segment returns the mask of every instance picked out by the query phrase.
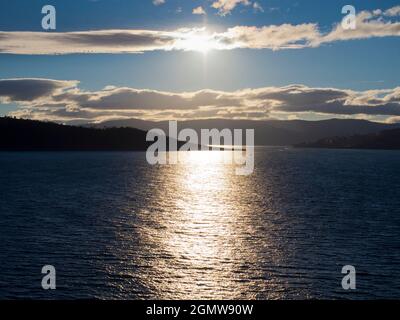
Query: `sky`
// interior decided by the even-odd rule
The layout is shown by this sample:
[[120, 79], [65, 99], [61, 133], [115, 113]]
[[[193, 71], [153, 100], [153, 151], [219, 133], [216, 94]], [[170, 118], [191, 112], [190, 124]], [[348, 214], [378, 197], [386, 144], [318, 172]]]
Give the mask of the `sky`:
[[[34, 0], [2, 0], [0, 4], [0, 114], [68, 123], [98, 122], [114, 119], [137, 118], [153, 120], [212, 118], [255, 119], [297, 119], [356, 118], [388, 122], [400, 122], [400, 86], [398, 72], [400, 68], [400, 1], [354, 0], [349, 1], [295, 0], [206, 0], [200, 1], [178, 0]], [[53, 5], [56, 10], [56, 30], [42, 30], [42, 7], [46, 5]], [[341, 23], [344, 16], [341, 9], [349, 3], [356, 9], [356, 29], [344, 30]]]

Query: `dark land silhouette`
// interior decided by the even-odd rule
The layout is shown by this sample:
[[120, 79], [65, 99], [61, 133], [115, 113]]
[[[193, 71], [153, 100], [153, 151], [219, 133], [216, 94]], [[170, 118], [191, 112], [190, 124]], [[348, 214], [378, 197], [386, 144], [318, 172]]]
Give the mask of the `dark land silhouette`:
[[[262, 146], [290, 146], [305, 142], [313, 142], [327, 137], [359, 135], [377, 133], [384, 130], [400, 128], [400, 124], [387, 124], [368, 121], [364, 120], [346, 119], [336, 119], [317, 121], [291, 120], [241, 120], [219, 119], [207, 119], [203, 120], [178, 121], [178, 130], [189, 128], [193, 129], [200, 135], [200, 129], [211, 129], [215, 128], [221, 130], [225, 128], [231, 129], [255, 129], [255, 144]], [[155, 128], [161, 128], [168, 134], [168, 121], [153, 122], [135, 119], [126, 119], [110, 121], [88, 126], [93, 126], [98, 128], [121, 127], [132, 127], [146, 131]]]
[[400, 149], [400, 129], [393, 129], [391, 130], [385, 130], [381, 132], [372, 134], [362, 135], [345, 136], [337, 137], [325, 138], [312, 143], [303, 143], [295, 145], [296, 147], [311, 148], [327, 148], [350, 149], [384, 149], [391, 150]]
[[[154, 122], [135, 120], [118, 121], [96, 125], [77, 126], [30, 120], [2, 117], [0, 121], [0, 150], [7, 151], [145, 151], [153, 142], [146, 142], [146, 131], [155, 128], [163, 129], [168, 135], [168, 122]], [[178, 124], [180, 130], [184, 128], [191, 128], [197, 131], [200, 137], [200, 128], [209, 129], [215, 128], [221, 130], [225, 128], [234, 129], [255, 129], [255, 145], [293, 145], [297, 147], [334, 148], [362, 148], [385, 149], [400, 149], [400, 124], [383, 124], [360, 120], [341, 120], [337, 119], [322, 121], [277, 121], [225, 120], [211, 119], [180, 122]], [[136, 124], [140, 129], [129, 127]], [[179, 147], [185, 142], [177, 142]], [[385, 130], [389, 128], [397, 129]]]
[[138, 129], [130, 128], [119, 128], [99, 129], [65, 125], [48, 122], [44, 122], [11, 118], [3, 116], [0, 120], [0, 150], [7, 151], [132, 151], [137, 151], [146, 150], [152, 142], [146, 142], [146, 132]]

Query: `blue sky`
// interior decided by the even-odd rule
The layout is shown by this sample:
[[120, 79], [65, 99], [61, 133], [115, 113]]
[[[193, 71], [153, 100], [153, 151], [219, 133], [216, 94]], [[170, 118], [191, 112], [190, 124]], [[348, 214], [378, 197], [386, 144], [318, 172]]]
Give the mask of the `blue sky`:
[[[326, 42], [318, 46], [299, 49], [279, 50], [244, 48], [229, 50], [212, 50], [206, 54], [194, 51], [172, 50], [152, 50], [139, 54], [110, 54], [106, 53], [90, 54], [39, 55], [6, 53], [0, 55], [0, 79], [21, 78], [42, 78], [60, 80], [78, 80], [80, 90], [100, 90], [107, 85], [174, 92], [193, 91], [207, 89], [230, 91], [248, 88], [281, 87], [296, 84], [317, 88], [326, 87], [359, 91], [381, 89], [391, 89], [399, 86], [400, 54], [400, 44], [398, 36], [368, 37], [360, 40]], [[186, 28], [206, 27], [221, 32], [236, 26], [253, 26], [258, 27], [288, 24], [295, 25], [316, 23], [321, 33], [329, 33], [342, 18], [341, 9], [350, 1], [284, 0], [256, 0], [263, 10], [255, 10], [253, 5], [239, 4], [225, 16], [218, 15], [218, 10], [211, 7], [216, 0], [196, 1], [180, 0], [166, 0], [164, 4], [155, 6], [152, 0], [81, 0], [77, 1], [57, 0], [3, 0], [0, 4], [0, 31], [29, 31], [44, 32], [41, 27], [41, 7], [47, 4], [54, 5], [57, 11], [57, 30], [47, 32], [61, 32], [121, 29], [148, 30], [166, 30], [171, 31]], [[387, 0], [383, 1], [351, 0], [358, 13], [363, 10], [387, 9], [400, 5], [398, 1]], [[17, 102], [11, 101], [7, 104], [3, 102], [1, 114], [16, 109]], [[208, 15], [193, 15], [192, 10], [201, 5]]]

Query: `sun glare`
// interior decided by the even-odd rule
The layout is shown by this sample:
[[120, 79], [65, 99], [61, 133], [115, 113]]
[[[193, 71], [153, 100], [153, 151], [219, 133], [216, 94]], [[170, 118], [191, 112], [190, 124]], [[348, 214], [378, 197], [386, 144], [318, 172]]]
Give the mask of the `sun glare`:
[[207, 53], [215, 47], [213, 42], [208, 35], [202, 34], [192, 34], [182, 40], [181, 45], [181, 46], [184, 50], [191, 51], [196, 51], [205, 54]]

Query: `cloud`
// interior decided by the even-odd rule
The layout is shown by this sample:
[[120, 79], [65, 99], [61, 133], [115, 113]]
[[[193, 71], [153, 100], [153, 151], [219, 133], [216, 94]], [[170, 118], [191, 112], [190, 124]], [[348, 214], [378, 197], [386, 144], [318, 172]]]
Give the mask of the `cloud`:
[[5, 79], [0, 81], [0, 102], [17, 104], [18, 109], [9, 114], [13, 116], [64, 122], [90, 122], [121, 118], [137, 118], [150, 120], [212, 118], [265, 119], [273, 117], [300, 118], [306, 113], [328, 117], [350, 117], [354, 118], [367, 117], [383, 117], [395, 122], [400, 116], [400, 87], [382, 90], [355, 91], [332, 88], [315, 88], [302, 85], [292, 85], [281, 87], [269, 87], [231, 91], [220, 91], [207, 89], [198, 91], [177, 93], [153, 90], [109, 86], [99, 91], [85, 91], [80, 89], [78, 81], [64, 81], [48, 79]]
[[275, 50], [284, 49], [290, 49], [301, 48], [309, 46], [310, 42], [319, 37], [317, 25], [312, 23], [296, 25], [286, 24], [278, 26], [254, 27], [240, 26], [229, 28], [226, 32], [215, 35], [214, 36], [218, 43], [227, 49], [243, 48], [262, 49], [266, 48]]
[[[105, 30], [55, 33], [51, 32], [0, 32], [0, 53], [37, 55], [42, 54], [104, 53], [140, 53], [148, 51], [165, 50], [163, 51], [180, 50], [193, 51], [200, 50], [204, 47], [215, 50], [232, 50], [237, 48], [281, 50], [286, 49], [297, 49], [315, 47], [328, 43], [378, 37], [400, 37], [400, 22], [387, 20], [387, 17], [399, 15], [399, 6], [385, 10], [363, 11], [356, 16], [357, 28], [353, 30], [344, 30], [340, 23], [336, 24], [330, 32], [321, 33], [318, 24], [312, 23], [271, 25], [259, 27], [249, 26], [236, 26], [220, 32], [213, 32], [204, 28], [184, 28], [171, 31], [159, 30]], [[239, 2], [224, 1], [220, 0], [213, 3], [222, 10], [235, 7]], [[193, 10], [200, 13], [200, 7]]]
[[384, 12], [384, 15], [393, 17], [396, 16], [400, 16], [400, 6], [396, 6], [394, 7], [393, 7], [389, 9]]
[[26, 78], [22, 79], [10, 79], [0, 80], [0, 101], [4, 103], [11, 102], [31, 101], [41, 99], [39, 98], [45, 97], [52, 96], [65, 90], [76, 86], [80, 82], [76, 81], [62, 81], [46, 79], [30, 78]]
[[262, 6], [257, 2], [254, 2], [253, 4], [253, 8], [255, 12], [264, 12], [264, 10]]
[[76, 104], [81, 107], [94, 109], [141, 110], [162, 110], [171, 109], [175, 110], [184, 109], [195, 109], [204, 106], [212, 105], [218, 107], [233, 105], [240, 105], [240, 101], [235, 97], [231, 97], [226, 93], [210, 90], [205, 90], [188, 93], [174, 93], [151, 90], [140, 90], [126, 87], [92, 92], [81, 92], [76, 90], [53, 96], [52, 99], [58, 102], [63, 101], [70, 104]]
[[166, 1], [164, 0], [153, 0], [152, 2], [155, 6], [159, 6], [160, 5], [165, 4]]
[[195, 15], [205, 15], [207, 14], [205, 10], [204, 10], [202, 6], [200, 6], [195, 8], [194, 8], [192, 12]]
[[400, 116], [394, 116], [396, 117], [391, 117], [387, 119], [386, 118], [386, 123], [390, 123], [392, 124], [396, 123], [400, 123]]
[[171, 50], [176, 40], [184, 36], [184, 32], [171, 32], [140, 30], [100, 30], [98, 31], [72, 32], [58, 33], [34, 32], [0, 32], [0, 51], [4, 53], [25, 54], [60, 54], [83, 53], [137, 53], [146, 51], [161, 50]]
[[384, 15], [394, 9], [399, 10], [395, 7], [388, 10], [383, 14], [381, 10], [375, 10], [374, 12], [364, 11], [360, 12], [356, 17], [356, 28], [353, 30], [347, 30], [342, 28], [341, 24], [337, 24], [332, 31], [325, 35], [321, 35], [312, 41], [311, 42], [311, 46], [318, 46], [324, 43], [329, 43], [337, 41], [343, 41], [373, 38], [380, 37], [400, 36], [400, 22], [384, 21]]
[[282, 88], [273, 92], [268, 92], [262, 96], [262, 99], [273, 99], [279, 102], [279, 110], [287, 112], [311, 112], [328, 114], [349, 115], [355, 115], [359, 114], [370, 115], [400, 115], [400, 100], [392, 99], [389, 97], [400, 94], [400, 87], [390, 90], [372, 90], [361, 92], [357, 92], [350, 90], [345, 90], [330, 88], [311, 88], [300, 85], [295, 85]]
[[224, 16], [230, 13], [237, 5], [241, 4], [247, 6], [251, 5], [251, 2], [248, 0], [218, 0], [213, 2], [211, 6], [216, 9], [218, 9], [218, 13], [222, 16]]

